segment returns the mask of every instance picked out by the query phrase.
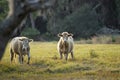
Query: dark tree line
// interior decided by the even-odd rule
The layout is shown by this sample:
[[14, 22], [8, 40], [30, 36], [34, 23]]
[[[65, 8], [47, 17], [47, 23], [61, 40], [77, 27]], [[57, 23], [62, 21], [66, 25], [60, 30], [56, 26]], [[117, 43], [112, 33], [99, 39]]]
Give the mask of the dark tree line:
[[[118, 14], [118, 6], [116, 5], [120, 5], [120, 3], [116, 3], [117, 0], [58, 0], [56, 4], [54, 10], [53, 15], [48, 21], [48, 23], [47, 28], [49, 32], [51, 32], [52, 35], [56, 35], [58, 32], [67, 31], [74, 33], [75, 36], [82, 37], [89, 37], [95, 34], [96, 34], [97, 30], [99, 30], [101, 28], [106, 27], [112, 29], [119, 29], [120, 31], [120, 27], [119, 25], [120, 19], [118, 19], [120, 11]], [[93, 23], [95, 24], [92, 24]]]
[[101, 4], [99, 7], [98, 11], [100, 11], [102, 16], [100, 17], [102, 17], [101, 22], [102, 20], [103, 24], [109, 28], [116, 29], [120, 29], [118, 17], [117, 5], [115, 1], [116, 0], [100, 0], [99, 3], [100, 4]]

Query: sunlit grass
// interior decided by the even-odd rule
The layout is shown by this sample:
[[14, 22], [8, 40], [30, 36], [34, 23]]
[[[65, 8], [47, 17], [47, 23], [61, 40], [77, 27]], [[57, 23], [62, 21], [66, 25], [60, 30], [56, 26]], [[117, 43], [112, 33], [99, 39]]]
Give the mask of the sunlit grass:
[[25, 60], [23, 65], [22, 63], [22, 65], [18, 63], [18, 59], [16, 59], [16, 61], [12, 63], [10, 63], [9, 46], [9, 44], [7, 48], [3, 58], [0, 64], [0, 80], [119, 80], [120, 78], [120, 44], [79, 44], [75, 43], [74, 52], [75, 59], [73, 61], [69, 53], [69, 57], [68, 61], [65, 61], [65, 59], [60, 60], [59, 57], [59, 55], [56, 48], [57, 44], [57, 42], [33, 42], [29, 45], [31, 45], [31, 61], [30, 65], [28, 65], [26, 64], [27, 60], [27, 56], [25, 56]]

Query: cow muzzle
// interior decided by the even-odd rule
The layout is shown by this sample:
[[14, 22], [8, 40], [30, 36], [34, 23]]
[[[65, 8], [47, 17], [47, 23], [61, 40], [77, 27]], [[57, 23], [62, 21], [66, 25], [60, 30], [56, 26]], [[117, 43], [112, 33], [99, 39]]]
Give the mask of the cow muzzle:
[[22, 50], [25, 54], [26, 53], [28, 52], [27, 48], [23, 48]]

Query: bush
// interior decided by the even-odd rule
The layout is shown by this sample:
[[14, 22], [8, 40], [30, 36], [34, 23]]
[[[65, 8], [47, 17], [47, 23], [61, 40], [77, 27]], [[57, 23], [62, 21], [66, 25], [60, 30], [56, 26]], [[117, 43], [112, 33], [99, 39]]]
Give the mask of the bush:
[[26, 27], [21, 33], [22, 37], [23, 36], [31, 37], [35, 35], [39, 35], [40, 33], [37, 29], [33, 28]]

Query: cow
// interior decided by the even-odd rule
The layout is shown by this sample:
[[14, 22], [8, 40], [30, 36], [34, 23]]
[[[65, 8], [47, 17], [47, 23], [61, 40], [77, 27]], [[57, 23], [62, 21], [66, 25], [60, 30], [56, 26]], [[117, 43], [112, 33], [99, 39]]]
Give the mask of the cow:
[[33, 40], [26, 37], [16, 37], [12, 39], [10, 43], [10, 53], [11, 57], [10, 55], [11, 61], [12, 62], [15, 55], [15, 58], [17, 54], [19, 57], [19, 63], [22, 64], [23, 64], [23, 58], [26, 54], [28, 56], [28, 60], [27, 64], [31, 63], [30, 62], [30, 49], [29, 42], [33, 41]]
[[64, 58], [63, 57], [63, 53], [65, 57], [66, 62], [68, 58], [68, 53], [71, 53], [72, 60], [74, 58], [73, 51], [74, 44], [73, 37], [72, 38], [73, 34], [72, 33], [64, 32], [61, 33], [60, 34], [59, 32], [58, 37], [60, 37], [60, 38], [57, 45], [57, 49], [60, 55], [60, 59]]

